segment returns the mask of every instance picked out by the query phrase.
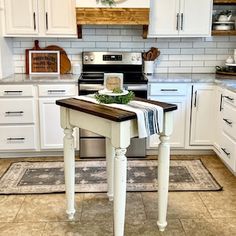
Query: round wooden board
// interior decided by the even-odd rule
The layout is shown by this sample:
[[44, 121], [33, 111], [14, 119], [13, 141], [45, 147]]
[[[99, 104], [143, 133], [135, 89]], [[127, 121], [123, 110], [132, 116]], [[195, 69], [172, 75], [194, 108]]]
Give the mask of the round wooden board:
[[60, 74], [65, 74], [69, 72], [70, 72], [71, 68], [71, 63], [64, 49], [58, 46], [54, 45], [52, 45], [45, 47], [44, 50], [59, 50], [60, 52]]

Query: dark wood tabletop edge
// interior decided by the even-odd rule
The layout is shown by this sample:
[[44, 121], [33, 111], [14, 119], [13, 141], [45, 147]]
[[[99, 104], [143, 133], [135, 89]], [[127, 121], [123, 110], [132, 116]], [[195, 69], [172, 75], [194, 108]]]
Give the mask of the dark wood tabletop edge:
[[[119, 110], [118, 113], [120, 114], [116, 115], [114, 113], [114, 108], [100, 104], [96, 104], [88, 101], [80, 100], [79, 100], [75, 98], [66, 98], [68, 99], [64, 99], [56, 100], [56, 104], [60, 106], [68, 108], [79, 111], [85, 112], [92, 115], [96, 115], [100, 117], [108, 119], [114, 121], [119, 122], [134, 119], [138, 118], [137, 117], [135, 113], [116, 108], [115, 107], [116, 111]], [[78, 101], [85, 104], [88, 103], [93, 104], [94, 108], [101, 108], [102, 105], [104, 110], [105, 108], [108, 112], [104, 113], [103, 111], [102, 115], [100, 111], [96, 111], [96, 109], [91, 110], [87, 108], [81, 107], [82, 106], [78, 107], [77, 105], [73, 104], [73, 101]], [[111, 113], [109, 115], [108, 111], [109, 112]]]
[[[122, 109], [115, 108], [118, 114], [114, 114], [114, 108], [101, 104], [96, 104], [88, 101], [80, 100], [79, 100], [75, 98], [68, 98], [64, 99], [56, 100], [56, 104], [60, 106], [68, 108], [79, 111], [85, 112], [89, 114], [94, 115], [114, 121], [119, 122], [128, 120], [135, 119], [137, 118], [136, 114], [133, 112], [126, 111]], [[152, 104], [160, 106], [163, 108], [164, 112], [168, 112], [173, 111], [177, 109], [177, 105], [173, 104], [165, 103], [157, 101], [150, 100], [139, 98], [135, 98], [135, 100], [147, 102], [147, 101]], [[93, 104], [94, 108], [95, 109], [88, 109], [88, 107], [79, 106], [74, 103], [78, 103], [83, 104]], [[103, 112], [99, 111], [99, 107], [100, 108], [100, 110], [102, 105], [105, 112]]]

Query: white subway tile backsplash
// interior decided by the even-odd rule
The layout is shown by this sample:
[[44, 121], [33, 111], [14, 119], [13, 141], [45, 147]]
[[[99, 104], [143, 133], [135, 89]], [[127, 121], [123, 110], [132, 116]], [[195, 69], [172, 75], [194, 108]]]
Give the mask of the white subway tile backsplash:
[[120, 42], [96, 42], [96, 48], [120, 48]]
[[181, 48], [181, 54], [189, 54], [193, 55], [198, 54], [204, 54], [204, 48], [199, 49], [195, 49], [191, 48], [192, 49], [186, 48], [188, 49]]
[[169, 48], [192, 48], [193, 47], [193, 43], [191, 42], [180, 42], [178, 43], [169, 43]]
[[169, 60], [192, 60], [192, 55], [169, 55]]
[[193, 67], [192, 69], [192, 73], [214, 73], [215, 71], [215, 67]]
[[231, 48], [235, 48], [236, 47], [236, 43], [234, 42], [218, 42], [217, 45], [218, 48], [226, 48], [230, 49]]
[[170, 73], [191, 73], [192, 72], [192, 68], [190, 67], [172, 67], [174, 68], [170, 67], [168, 69], [169, 74]]
[[199, 60], [197, 61], [202, 60], [216, 60], [216, 55], [193, 55], [193, 60]]
[[216, 48], [216, 44], [217, 46], [216, 42], [193, 42], [193, 47], [196, 48]]
[[211, 54], [213, 55], [217, 54], [218, 55], [223, 54], [227, 54], [228, 53], [228, 49], [224, 49], [216, 48], [218, 49], [205, 48], [205, 54]]
[[181, 67], [193, 67], [204, 66], [204, 62], [202, 61], [181, 61]]
[[149, 50], [152, 47], [156, 47], [160, 49], [161, 54], [156, 62], [154, 71], [157, 73], [208, 73], [215, 72], [215, 65], [223, 65], [228, 56], [233, 54], [233, 49], [236, 48], [236, 36], [217, 36], [205, 38], [158, 38], [142, 39], [142, 26], [121, 26], [103, 25], [99, 26], [91, 25], [86, 25], [82, 27], [83, 39], [53, 38], [13, 38], [13, 58], [15, 66], [15, 73], [24, 73], [25, 69], [25, 49], [32, 48], [34, 44], [34, 40], [39, 40], [40, 47], [44, 47], [50, 45], [57, 45], [65, 49], [72, 63], [81, 63], [81, 53], [84, 51], [137, 51], [141, 52]]
[[144, 43], [140, 42], [121, 42], [120, 45], [121, 48], [136, 48], [141, 50], [139, 51], [142, 51], [144, 47]]

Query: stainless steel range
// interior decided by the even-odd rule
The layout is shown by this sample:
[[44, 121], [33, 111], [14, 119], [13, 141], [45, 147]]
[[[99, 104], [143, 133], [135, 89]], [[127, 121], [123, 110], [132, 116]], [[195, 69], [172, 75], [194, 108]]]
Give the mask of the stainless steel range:
[[[147, 81], [144, 76], [142, 72], [142, 54], [134, 52], [83, 52], [82, 57], [83, 61], [82, 66], [82, 73], [79, 79], [78, 83], [79, 95], [85, 95], [96, 92], [99, 90], [103, 89], [104, 73], [123, 73], [123, 85], [126, 90], [133, 91], [137, 97], [147, 98]], [[105, 157], [105, 140], [103, 137], [91, 132], [84, 130], [80, 130], [80, 158]], [[127, 157], [146, 157], [146, 140], [144, 139], [133, 138], [130, 146], [127, 151]]]

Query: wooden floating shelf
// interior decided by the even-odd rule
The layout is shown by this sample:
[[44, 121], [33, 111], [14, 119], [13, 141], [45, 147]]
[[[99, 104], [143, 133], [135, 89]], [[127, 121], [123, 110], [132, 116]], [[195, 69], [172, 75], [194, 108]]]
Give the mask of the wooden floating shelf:
[[82, 37], [82, 33], [81, 26], [84, 25], [142, 25], [143, 27], [143, 37], [146, 38], [147, 36], [148, 27], [149, 21], [149, 8], [76, 8], [76, 18], [78, 26], [78, 30], [80, 30], [81, 31], [81, 35]]
[[228, 5], [232, 4], [236, 4], [236, 0], [214, 0], [213, 3], [216, 4], [222, 4], [223, 5], [228, 4]]
[[236, 30], [225, 31], [217, 30], [213, 30], [212, 32], [212, 36], [232, 36], [236, 35]]

